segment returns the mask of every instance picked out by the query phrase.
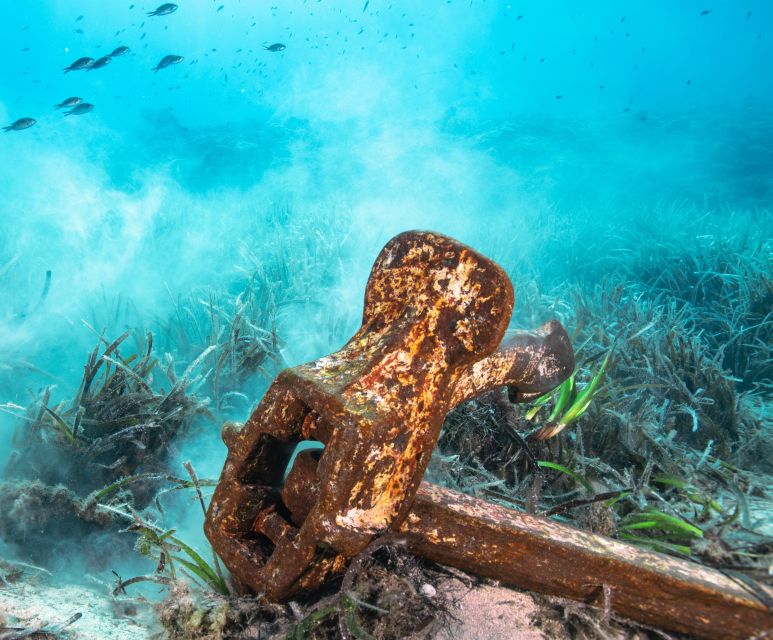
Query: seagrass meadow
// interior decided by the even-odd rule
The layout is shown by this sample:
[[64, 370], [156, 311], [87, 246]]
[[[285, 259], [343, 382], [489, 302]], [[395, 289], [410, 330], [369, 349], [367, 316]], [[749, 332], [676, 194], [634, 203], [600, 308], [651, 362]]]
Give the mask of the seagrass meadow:
[[365, 286], [374, 260], [389, 238], [409, 229], [429, 230], [453, 237], [500, 264], [514, 285], [515, 303], [508, 334], [558, 319], [571, 337], [576, 365], [571, 377], [551, 392], [516, 405], [500, 387], [463, 403], [446, 415], [425, 479], [490, 502], [724, 572], [773, 610], [773, 467], [773, 89], [765, 73], [773, 54], [773, 6], [762, 0], [695, 2], [445, 1], [441, 2], [181, 0], [176, 3], [18, 0], [1, 29], [0, 131], [0, 640], [16, 638], [436, 638], [687, 638], [625, 619], [598, 602], [593, 606], [505, 586], [412, 555], [398, 539], [383, 539], [320, 591], [280, 605], [239, 591], [202, 531], [205, 513], [227, 455], [220, 427], [248, 418], [279, 371], [337, 352], [361, 326]]

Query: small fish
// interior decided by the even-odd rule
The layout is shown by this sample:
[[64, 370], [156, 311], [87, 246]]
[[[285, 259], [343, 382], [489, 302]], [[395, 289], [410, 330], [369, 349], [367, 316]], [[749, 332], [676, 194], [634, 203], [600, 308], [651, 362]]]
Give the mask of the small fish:
[[155, 73], [160, 70], [168, 67], [172, 65], [180, 63], [184, 59], [182, 56], [174, 55], [168, 55], [163, 57], [156, 67], [153, 69]]
[[157, 8], [153, 11], [147, 13], [148, 16], [159, 16], [168, 15], [174, 12], [178, 9], [178, 5], [171, 3], [164, 3]]
[[364, 13], [367, 9], [369, 4], [369, 0], [366, 0], [366, 1], [363, 7], [362, 12]]
[[8, 132], [13, 131], [20, 131], [31, 127], [36, 124], [36, 120], [32, 118], [26, 117], [17, 120], [8, 126], [3, 127], [4, 131]]
[[275, 43], [269, 46], [264, 46], [264, 49], [271, 52], [280, 52], [286, 49], [286, 45], [285, 45], [281, 43]]
[[70, 71], [74, 71], [88, 69], [94, 64], [95, 60], [89, 57], [82, 57], [77, 60], [67, 67], [63, 69], [65, 73]]
[[222, 11], [224, 7], [224, 5], [220, 5], [217, 9], [217, 12]]
[[102, 68], [108, 65], [111, 61], [112, 57], [108, 55], [102, 57], [98, 59], [92, 64], [88, 70], [92, 70]]
[[84, 16], [83, 15], [79, 15], [76, 19], [75, 21], [77, 22], [83, 19]]
[[117, 48], [116, 48], [113, 52], [109, 54], [109, 57], [119, 57], [124, 55], [130, 52], [129, 48], [125, 46], [121, 46]]
[[89, 103], [81, 103], [76, 106], [64, 115], [66, 116], [75, 115], [82, 115], [88, 113], [94, 109], [94, 105]]
[[70, 97], [66, 99], [60, 103], [56, 105], [54, 105], [57, 109], [74, 107], [74, 106], [78, 105], [83, 101], [82, 98], [73, 96], [75, 97]]
[[700, 15], [703, 16], [707, 15], [711, 13], [711, 10], [706, 9], [706, 10], [701, 11]]

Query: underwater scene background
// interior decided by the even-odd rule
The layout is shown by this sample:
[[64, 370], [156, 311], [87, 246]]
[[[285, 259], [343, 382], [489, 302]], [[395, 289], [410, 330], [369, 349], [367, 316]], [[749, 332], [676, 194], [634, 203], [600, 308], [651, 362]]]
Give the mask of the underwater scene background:
[[[219, 429], [225, 420], [245, 421], [278, 371], [338, 350], [360, 326], [364, 287], [374, 259], [388, 239], [407, 229], [429, 229], [456, 238], [503, 265], [516, 289], [512, 328], [531, 328], [557, 317], [571, 334], [577, 359], [573, 395], [598, 380], [589, 406], [555, 437], [529, 444], [545, 475], [538, 492], [528, 457], [503, 426], [502, 396], [492, 392], [458, 407], [448, 416], [427, 475], [432, 481], [514, 508], [533, 508], [576, 526], [770, 583], [773, 560], [773, 214], [773, 82], [773, 4], [763, 0], [611, 2], [446, 0], [441, 2], [184, 0], [163, 5], [139, 1], [20, 0], [5, 9], [0, 46], [0, 195], [0, 630], [41, 628], [53, 637], [251, 637], [259, 623], [263, 637], [337, 637], [339, 618], [308, 602], [293, 610], [238, 604], [203, 535], [199, 489], [207, 502], [226, 455]], [[360, 631], [375, 637], [498, 637], [648, 637], [646, 630], [535, 598], [532, 615], [513, 636], [455, 626], [465, 611], [421, 595], [435, 573], [394, 551], [362, 579], [376, 609], [360, 608]], [[543, 405], [514, 405], [523, 436], [544, 424], [557, 395]], [[174, 529], [175, 555], [197, 568], [175, 572], [163, 534]], [[403, 616], [384, 615], [397, 588]]]

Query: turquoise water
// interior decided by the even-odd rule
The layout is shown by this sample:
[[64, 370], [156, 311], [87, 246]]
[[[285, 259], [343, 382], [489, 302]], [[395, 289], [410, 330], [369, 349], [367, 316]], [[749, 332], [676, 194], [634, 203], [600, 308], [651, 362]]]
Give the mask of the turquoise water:
[[[689, 329], [720, 360], [735, 389], [762, 407], [761, 425], [770, 430], [771, 359], [770, 292], [773, 178], [773, 5], [765, 0], [680, 2], [446, 2], [181, 0], [169, 15], [148, 16], [157, 3], [84, 0], [21, 0], [5, 8], [0, 49], [0, 125], [32, 117], [34, 125], [0, 134], [0, 460], [10, 456], [27, 407], [48, 387], [51, 407], [66, 407], [78, 390], [87, 356], [103, 336], [103, 347], [129, 330], [121, 356], [145, 351], [149, 331], [159, 366], [151, 385], [168, 388], [163, 369], [200, 375], [189, 391], [208, 401], [211, 419], [199, 418], [163, 457], [181, 475], [181, 461], [192, 459], [201, 477], [216, 478], [226, 453], [217, 433], [222, 419], [245, 419], [276, 371], [335, 351], [358, 329], [365, 281], [374, 258], [391, 236], [408, 229], [429, 229], [455, 237], [503, 264], [517, 286], [513, 326], [532, 326], [556, 314], [573, 329], [581, 315], [579, 301], [626, 283], [671, 289], [650, 302], [711, 309]], [[237, 308], [247, 300], [252, 340], [266, 340], [266, 359], [239, 368], [232, 352], [228, 374], [213, 383], [216, 360], [195, 358], [229, 332]], [[596, 336], [636, 331], [620, 311], [596, 317]], [[80, 57], [101, 58], [123, 46], [130, 50], [98, 68], [62, 72]], [[747, 283], [746, 306], [706, 282]], [[65, 482], [68, 477], [37, 467], [42, 455], [20, 475]], [[71, 96], [94, 108], [83, 113], [53, 107]], [[200, 515], [188, 510], [183, 527], [200, 540]], [[718, 440], [687, 435], [685, 441], [699, 452]], [[736, 336], [755, 329], [747, 349]], [[154, 72], [166, 55], [183, 57]], [[96, 481], [75, 491], [85, 494], [101, 485]]]

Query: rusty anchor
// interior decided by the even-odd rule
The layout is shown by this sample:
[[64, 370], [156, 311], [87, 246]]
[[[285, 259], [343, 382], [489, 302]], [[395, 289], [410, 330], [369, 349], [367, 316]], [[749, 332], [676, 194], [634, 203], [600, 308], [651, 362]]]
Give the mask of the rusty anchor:
[[[499, 265], [453, 239], [434, 233], [413, 231], [400, 234], [388, 242], [377, 257], [367, 283], [362, 326], [339, 352], [281, 372], [244, 426], [228, 422], [222, 429], [228, 455], [205, 520], [205, 532], [241, 592], [261, 593], [275, 602], [317, 589], [377, 537], [390, 531], [405, 534], [413, 551], [435, 560], [531, 589], [592, 602], [598, 600], [600, 591], [613, 593], [611, 609], [632, 619], [706, 637], [728, 637], [728, 623], [756, 632], [773, 624], [770, 612], [755, 597], [722, 574], [581, 531], [550, 520], [513, 511], [421, 481], [447, 412], [458, 404], [493, 388], [507, 386], [512, 402], [528, 400], [554, 388], [570, 375], [575, 365], [571, 343], [562, 325], [554, 320], [531, 332], [518, 332], [501, 345], [515, 301], [510, 280]], [[295, 456], [289, 472], [285, 473], [300, 441], [321, 441], [325, 450], [305, 450]], [[661, 601], [664, 594], [689, 593], [688, 600]], [[717, 635], [716, 619], [723, 621], [723, 634]]]

